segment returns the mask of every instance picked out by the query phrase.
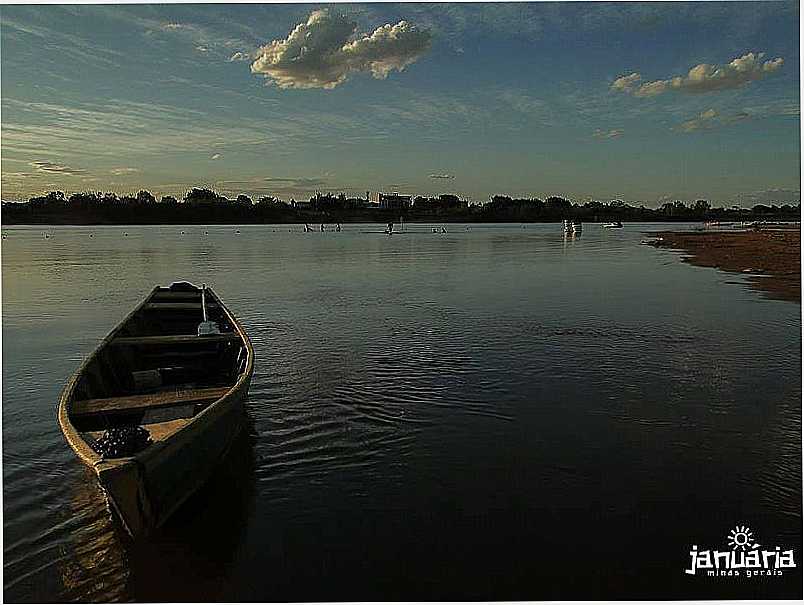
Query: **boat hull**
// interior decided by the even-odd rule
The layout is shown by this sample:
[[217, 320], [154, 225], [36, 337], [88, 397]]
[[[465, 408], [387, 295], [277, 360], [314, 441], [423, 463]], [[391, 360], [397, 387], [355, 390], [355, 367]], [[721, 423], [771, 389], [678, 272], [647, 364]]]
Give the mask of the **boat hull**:
[[211, 407], [178, 435], [135, 458], [98, 463], [95, 468], [100, 484], [106, 493], [110, 506], [132, 537], [145, 537], [159, 527], [190, 497], [201, 488], [224, 459], [234, 441], [243, 429], [245, 413], [244, 404], [250, 384], [248, 380], [239, 389]]

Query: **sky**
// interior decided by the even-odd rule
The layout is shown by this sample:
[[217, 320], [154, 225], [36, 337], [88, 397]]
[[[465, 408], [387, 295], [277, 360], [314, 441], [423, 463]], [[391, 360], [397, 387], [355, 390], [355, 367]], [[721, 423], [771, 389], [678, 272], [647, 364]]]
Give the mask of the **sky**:
[[385, 190], [424, 196], [451, 192], [481, 202], [496, 194], [542, 197], [559, 194], [577, 201], [623, 199], [655, 207], [669, 200], [709, 199], [715, 205], [799, 202], [800, 194], [799, 8], [796, 2], [374, 4], [187, 4], [0, 6], [0, 194], [3, 200], [20, 200], [52, 190], [136, 192], [144, 188], [156, 194], [182, 196], [192, 186], [206, 186], [224, 194], [305, 199], [318, 190], [361, 195]]

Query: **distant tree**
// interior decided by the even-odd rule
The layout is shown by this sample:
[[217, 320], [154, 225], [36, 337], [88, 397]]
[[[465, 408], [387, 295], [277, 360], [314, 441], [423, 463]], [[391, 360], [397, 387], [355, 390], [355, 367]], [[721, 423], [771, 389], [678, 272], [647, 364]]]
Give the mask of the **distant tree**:
[[220, 197], [217, 193], [210, 189], [192, 188], [186, 195], [184, 199], [185, 203], [192, 204], [214, 203], [220, 199]]
[[64, 203], [66, 200], [64, 192], [60, 191], [52, 191], [44, 196], [30, 198], [30, 202], [34, 205], [44, 205], [57, 204]]
[[555, 215], [568, 213], [571, 209], [572, 205], [570, 201], [564, 198], [556, 196], [550, 196], [545, 201], [545, 208], [548, 213]]
[[71, 207], [86, 208], [98, 201], [98, 194], [91, 192], [78, 192], [73, 194], [68, 198], [67, 202]]
[[161, 203], [165, 205], [167, 205], [174, 206], [178, 204], [178, 200], [175, 197], [167, 195], [161, 198]]
[[236, 202], [239, 204], [250, 206], [254, 205], [252, 199], [248, 196], [244, 194], [237, 195]]
[[693, 211], [698, 215], [702, 216], [706, 214], [710, 209], [710, 204], [707, 200], [699, 199], [695, 201], [693, 207]]
[[145, 190], [140, 190], [137, 194], [136, 199], [138, 203], [143, 204], [151, 204], [156, 203], [155, 197], [149, 192]]

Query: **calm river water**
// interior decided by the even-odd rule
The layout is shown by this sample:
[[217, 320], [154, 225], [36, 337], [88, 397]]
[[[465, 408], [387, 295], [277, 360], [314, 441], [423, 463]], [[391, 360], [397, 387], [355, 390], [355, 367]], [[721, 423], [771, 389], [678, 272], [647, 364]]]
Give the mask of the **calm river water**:
[[[4, 597], [6, 601], [182, 600], [273, 601], [759, 597], [801, 597], [801, 306], [766, 299], [736, 276], [680, 263], [677, 253], [639, 245], [643, 231], [663, 226], [628, 224], [619, 232], [588, 224], [580, 239], [565, 239], [558, 225], [448, 225], [449, 234], [432, 234], [429, 225], [410, 225], [407, 235], [381, 236], [378, 226], [346, 225], [343, 232], [302, 234], [298, 226], [6, 227], [2, 247]], [[250, 427], [212, 481], [148, 544], [133, 545], [110, 517], [98, 487], [67, 446], [56, 422], [58, 392], [82, 359], [153, 286], [181, 279], [209, 283], [242, 321], [255, 346], [256, 367], [247, 406]], [[780, 577], [716, 578], [686, 575], [691, 545], [726, 551], [729, 530], [747, 524], [762, 547], [794, 548], [798, 567]]]

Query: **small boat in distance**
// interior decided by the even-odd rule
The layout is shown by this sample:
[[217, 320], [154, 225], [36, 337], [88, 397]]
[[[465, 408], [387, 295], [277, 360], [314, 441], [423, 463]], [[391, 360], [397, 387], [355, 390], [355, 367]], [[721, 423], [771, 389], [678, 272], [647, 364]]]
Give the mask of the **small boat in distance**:
[[605, 223], [602, 228], [611, 229], [623, 228], [622, 222], [618, 221], [613, 221], [615, 222]]
[[582, 225], [581, 221], [576, 219], [574, 220], [564, 219], [562, 222], [564, 233], [580, 233], [582, 230]]
[[227, 452], [243, 426], [243, 406], [253, 371], [254, 350], [242, 326], [211, 290], [180, 281], [167, 287], [156, 287], [100, 344], [67, 382], [59, 402], [58, 419], [65, 438], [78, 457], [96, 473], [110, 505], [132, 537], [144, 536], [164, 523], [174, 511], [204, 483]]

